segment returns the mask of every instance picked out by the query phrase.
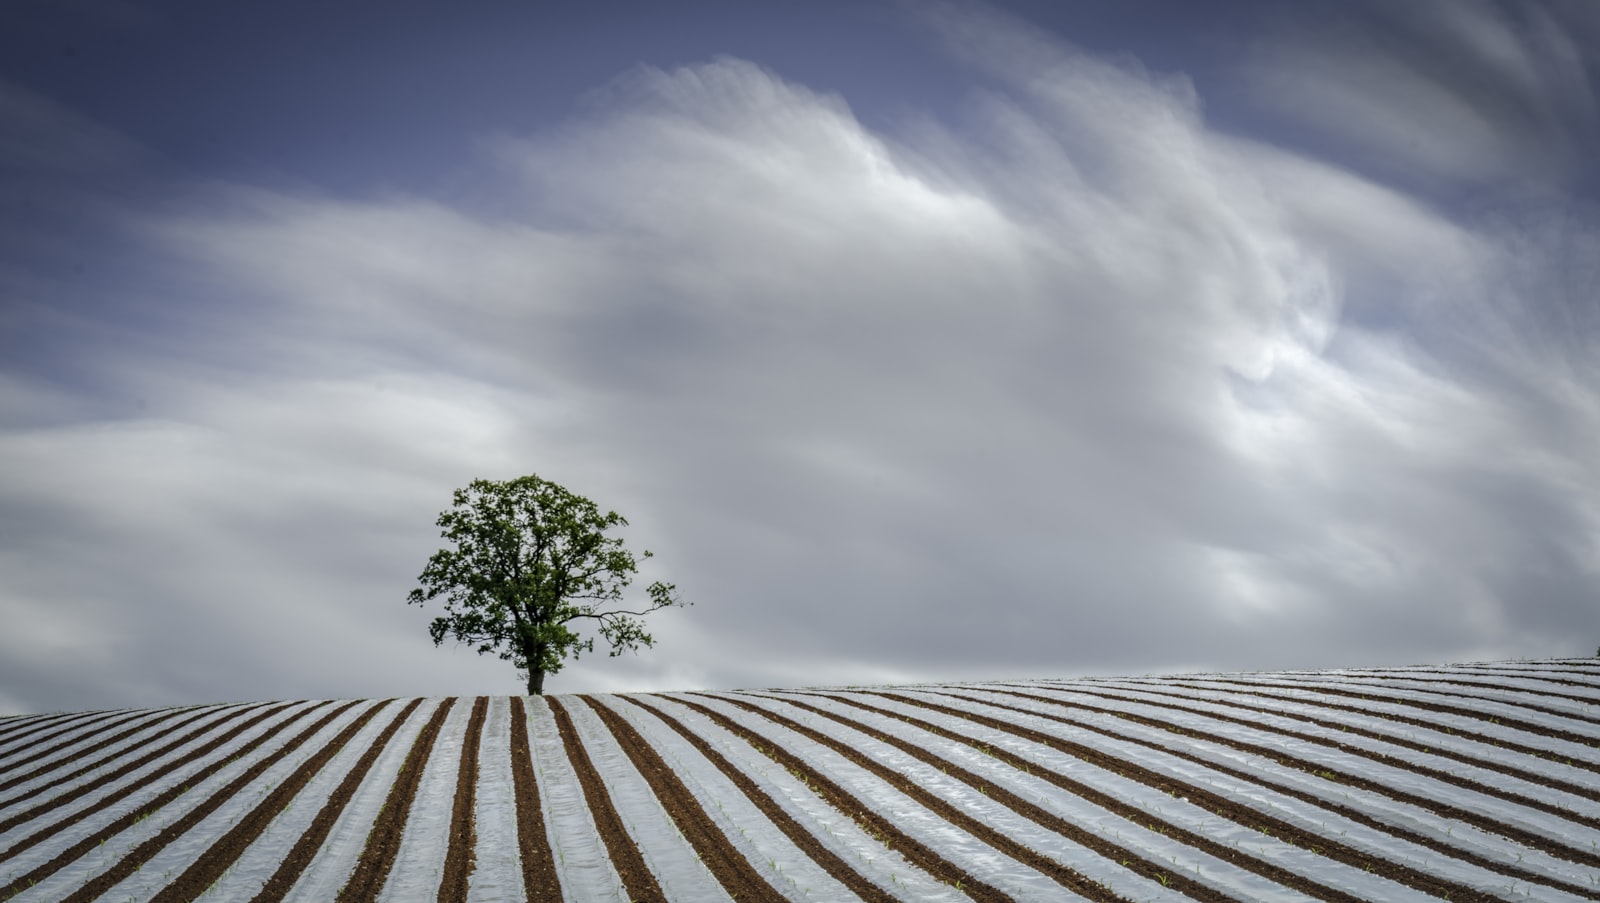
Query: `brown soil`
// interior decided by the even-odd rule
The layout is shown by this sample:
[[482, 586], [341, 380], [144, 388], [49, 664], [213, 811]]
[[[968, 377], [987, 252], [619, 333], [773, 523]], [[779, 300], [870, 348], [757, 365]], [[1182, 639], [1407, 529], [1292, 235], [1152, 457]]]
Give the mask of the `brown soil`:
[[[1363, 675], [1375, 681], [1415, 682], [1429, 685], [1417, 689], [1438, 695], [1475, 702], [1490, 701], [1514, 706], [1523, 710], [1536, 712], [1587, 723], [1600, 724], [1600, 718], [1570, 711], [1533, 704], [1519, 698], [1515, 700], [1484, 695], [1482, 693], [1496, 691], [1560, 698], [1593, 704], [1600, 704], [1600, 698], [1592, 698], [1470, 681], [1441, 678], [1418, 677], [1389, 674]], [[1457, 690], [1443, 689], [1441, 685], [1466, 687], [1481, 691], [1475, 694]], [[1382, 684], [1374, 683], [1373, 686], [1388, 689]]]
[[57, 728], [68, 722], [105, 713], [92, 712], [88, 713], [65, 713], [53, 715], [21, 717], [17, 723], [0, 728], [0, 743], [8, 744], [46, 730]]
[[[0, 899], [7, 899], [23, 889], [46, 878], [75, 861], [101, 843], [176, 800], [191, 788], [228, 764], [232, 760], [218, 759], [196, 771], [182, 785], [175, 785], [98, 831], [81, 839], [67, 850], [0, 889]], [[85, 811], [77, 813], [22, 841], [13, 850], [25, 849], [102, 809], [152, 784], [159, 785], [166, 775], [204, 757], [260, 721], [292, 705], [283, 703], [261, 713], [208, 743], [110, 795]], [[244, 755], [264, 743], [299, 719], [308, 716], [318, 705], [267, 729], [263, 733], [235, 750], [235, 757]], [[9, 858], [10, 850], [0, 858]]]
[[474, 816], [475, 791], [478, 783], [478, 762], [482, 729], [488, 706], [488, 697], [477, 697], [472, 710], [460, 755], [446, 858], [443, 865], [443, 876], [437, 896], [438, 903], [466, 903], [469, 876], [474, 869], [476, 840]]
[[[94, 804], [36, 832], [0, 854], [0, 860], [8, 859], [153, 783], [158, 783], [162, 777], [219, 748], [262, 721], [290, 707], [293, 703], [284, 703], [260, 712], [188, 754], [156, 769], [133, 783], [112, 792]], [[103, 776], [79, 786], [26, 811], [0, 822], [0, 832], [6, 831], [105, 787], [223, 724], [246, 713], [249, 709], [241, 708], [218, 721], [190, 733]]]
[[[1132, 851], [1078, 827], [958, 766], [918, 745], [840, 715], [784, 697], [786, 703], [829, 718], [893, 746], [979, 790], [1002, 805], [1148, 879], [1166, 884], [1189, 897], [1208, 900], [1230, 900], [1226, 894], [1147, 860]], [[1102, 792], [986, 744], [917, 719], [877, 707], [845, 694], [820, 693], [814, 694], [899, 720], [946, 740], [965, 744], [1025, 773], [1033, 775], [1147, 828], [1169, 836], [1319, 899], [1356, 903], [1360, 900], [1281, 869], [1255, 862], [1272, 870], [1252, 868], [1252, 860], [1224, 846], [1177, 827]]]
[[[1163, 752], [1332, 812], [1387, 834], [1522, 881], [1556, 887], [1594, 899], [1600, 899], [1600, 893], [1477, 855], [1426, 836], [1381, 821], [1361, 811], [1264, 778], [1253, 771], [1224, 765], [1186, 751], [1179, 747], [1167, 746], [1123, 734], [1089, 723], [1049, 715], [990, 701], [947, 693], [943, 694], [991, 707], [1055, 721]], [[1336, 784], [1378, 793], [1418, 805], [1432, 805], [1429, 801], [1381, 786], [1363, 777], [1343, 773], [1284, 753], [1281, 749], [1265, 747], [1202, 731], [1183, 728], [1157, 719], [1121, 713], [1124, 719], [1167, 731], [1178, 736], [1196, 738], [1264, 757], [1281, 765], [1310, 773]], [[1104, 713], [1114, 711], [1084, 706], [1075, 706], [1052, 700], [1055, 704]]]
[[[1269, 748], [1240, 740], [1184, 728], [1159, 719], [1091, 706], [1022, 693], [1005, 692], [1005, 695], [1053, 704], [1062, 708], [1096, 712], [1167, 730], [1180, 735], [1193, 736], [1259, 756], [1265, 756], [1282, 765], [1312, 773], [1331, 773], [1331, 781], [1385, 796], [1428, 810], [1443, 818], [1452, 818], [1500, 836], [1569, 861], [1577, 861], [1586, 865], [1600, 865], [1600, 857], [1551, 841], [1546, 837], [1516, 828], [1458, 807], [1387, 786], [1367, 778], [1347, 772], [1340, 772], [1324, 765], [1284, 753], [1281, 749]], [[1031, 709], [1011, 709], [1011, 706], [983, 701], [988, 706], [1021, 712], [1033, 716], [1068, 724], [1108, 736], [1120, 736], [1115, 733], [1087, 722], [1036, 712]], [[1429, 775], [1457, 786], [1467, 786], [1471, 782], [1452, 777], [1446, 773], [1403, 764], [1402, 759], [1381, 759], [1386, 764]], [[1280, 733], [1327, 746], [1333, 746], [1353, 754], [1361, 750], [1355, 747], [1344, 749], [1344, 744], [1310, 735], [1276, 730]], [[953, 693], [946, 693], [964, 700], [975, 701]], [[1248, 725], [1244, 719], [1225, 719]], [[1483, 785], [1471, 785], [1473, 790]]]
[[[800, 779], [818, 796], [890, 850], [898, 852], [906, 861], [944, 883], [956, 886], [976, 901], [1011, 901], [1010, 897], [994, 887], [971, 876], [930, 848], [901, 831], [893, 824], [800, 758], [770, 739], [701, 704], [676, 696], [672, 700], [699, 712], [737, 736]], [[707, 694], [698, 694], [737, 705], [735, 701]], [[943, 803], [932, 797], [936, 804]]]
[[[1501, 716], [1495, 716], [1477, 709], [1446, 705], [1419, 700], [1331, 687], [1273, 683], [1261, 681], [1242, 681], [1226, 680], [1221, 683], [1294, 690], [1324, 695], [1397, 705], [1488, 722], [1492, 717], [1499, 725], [1532, 734], [1589, 746], [1595, 743], [1594, 737]], [[1423, 719], [1388, 713], [1376, 713], [1363, 707], [1318, 701], [1317, 704], [1330, 708], [1366, 714], [1439, 732], [1452, 732], [1455, 736], [1541, 758], [1562, 760], [1557, 753]], [[1572, 767], [1600, 773], [1600, 764], [1576, 760], [1566, 762]], [[1600, 703], [1600, 699], [1590, 701]]]
[[[0, 791], [7, 790], [91, 755], [109, 746], [180, 715], [190, 709], [173, 709], [153, 719], [147, 720], [71, 754], [46, 763], [33, 771], [0, 782]], [[42, 786], [14, 799], [6, 801], [8, 805], [33, 796], [74, 776], [84, 773], [100, 765], [103, 760], [81, 768], [72, 774]], [[52, 755], [75, 741], [70, 741], [45, 751], [24, 761], [7, 766], [7, 772], [43, 756]], [[147, 742], [152, 742], [193, 719], [189, 718], [176, 723]], [[202, 713], [195, 713], [193, 717], [199, 717]]]
[[786, 898], [767, 881], [733, 845], [705, 811], [693, 794], [671, 768], [626, 719], [592, 698], [579, 696], [597, 714], [654, 793], [671, 819], [696, 852], [697, 856], [733, 899], [759, 901], [766, 903], [787, 903]]
[[[329, 712], [278, 748], [258, 761], [229, 783], [119, 860], [112, 868], [96, 876], [65, 899], [62, 903], [87, 903], [99, 897], [123, 880], [132, 875], [170, 843], [191, 829], [256, 780], [276, 763], [302, 745], [342, 714], [360, 703], [352, 701]], [[197, 784], [200, 779], [196, 778], [190, 783]]]
[[[1491, 899], [1472, 889], [1384, 860], [1316, 833], [1312, 833], [1191, 784], [1174, 780], [1102, 752], [1089, 751], [1106, 762], [1085, 759], [1168, 793], [1174, 793], [1211, 812], [1284, 841], [1428, 893], [1449, 893], [1452, 900]], [[1515, 874], [1519, 879], [1560, 887], [1597, 900], [1600, 896], [1576, 886], [1561, 884], [1543, 876], [1524, 873], [1381, 823], [1341, 806], [1267, 782], [1251, 772], [1219, 766], [1193, 755], [1145, 743], [1141, 744], [1307, 801], [1313, 806], [1334, 811], [1384, 831], [1503, 874]], [[1076, 756], [1084, 747], [997, 719], [890, 694], [877, 694], [912, 704], [922, 705], [1067, 750]], [[1195, 737], [1267, 757], [1287, 766], [1317, 773], [1321, 767], [1286, 755], [1282, 752], [1196, 731], [1172, 730], [1182, 735]], [[1046, 719], [1119, 739], [1139, 742], [1097, 725], [985, 701], [981, 704]], [[1370, 790], [1378, 789], [1372, 782], [1336, 773], [1333, 781]], [[1424, 801], [1386, 788], [1388, 796], [1421, 805]], [[1121, 713], [1128, 720], [1160, 727], [1165, 723]], [[1233, 862], [1285, 884], [1280, 878], [1258, 870], [1238, 859]], [[979, 701], [955, 694], [944, 694], [970, 702]], [[1499, 824], [1479, 818], [1490, 826]]]
[[[1341, 743], [1328, 736], [1298, 732], [1242, 717], [1236, 717], [1176, 704], [1124, 696], [1097, 690], [1077, 690], [1083, 694], [1162, 707], [1291, 737], [1345, 752], [1511, 801], [1561, 815], [1564, 811], [1518, 794], [1425, 766], [1386, 756], [1363, 747]], [[1600, 791], [1506, 764], [1485, 760], [1453, 750], [1431, 747], [1424, 742], [1296, 713], [1219, 698], [1206, 698], [1209, 704], [1266, 714], [1317, 725], [1333, 732], [1360, 736], [1474, 766], [1589, 799], [1600, 801]], [[1169, 691], [1144, 689], [1150, 695], [1194, 701], [1190, 697]], [[1324, 702], [1304, 701], [1309, 705], [1328, 707]], [[1247, 694], [1274, 699], [1282, 698], [1269, 694]], [[1180, 731], [1162, 720], [1163, 729]], [[1196, 690], [1204, 691], [1206, 687], [1192, 686]]]
[[[1207, 717], [1236, 721], [1322, 745], [1330, 746], [1402, 769], [1592, 827], [1600, 828], [1600, 818], [1584, 814], [1499, 787], [1398, 758], [1388, 757], [1354, 746], [1347, 747], [1328, 738], [1294, 732], [1204, 712]], [[1510, 766], [1477, 759], [1462, 753], [1433, 747], [1419, 741], [1405, 739], [1331, 722], [1279, 712], [1263, 707], [1260, 711], [1283, 715], [1363, 736], [1519, 778], [1537, 784], [1588, 798], [1595, 797], [1592, 789]], [[1312, 700], [1295, 700], [1311, 705], [1363, 714], [1373, 714], [1357, 707]], [[1373, 716], [1408, 724], [1406, 719], [1385, 715]], [[1250, 695], [1279, 700], [1283, 698], [1265, 693], [1246, 693]], [[1458, 732], [1456, 736], [1473, 739], [1471, 732]], [[1517, 751], [1513, 744], [1499, 744], [1504, 748]], [[1097, 692], [1092, 694], [1112, 698], [1123, 698]]]
[[414, 699], [404, 707], [373, 742], [323, 806], [311, 824], [294, 845], [251, 903], [279, 903], [289, 892], [320, 849], [341, 814], [362, 783], [377, 759], [406, 721], [421, 704], [422, 699]]
[[413, 743], [404, 764], [397, 775], [379, 815], [366, 840], [366, 845], [354, 870], [336, 897], [337, 903], [372, 903], [380, 892], [395, 861], [413, 801], [443, 722], [458, 699], [452, 696], [439, 706]]
[[610, 799], [605, 787], [582, 744], [563, 705], [554, 697], [544, 697], [554, 718], [568, 759], [577, 775], [595, 824], [621, 882], [627, 899], [636, 903], [667, 903], [661, 888], [646, 864], [636, 844], [628, 834]]
[[[1600, 685], [1592, 681], [1553, 676], [1554, 672], [1544, 669], [1499, 668], [1485, 671], [1485, 676], [1498, 677], [1510, 677], [1576, 687], [1592, 690], [1600, 690]], [[1459, 672], [1431, 669], [1410, 669], [1407, 673], [1451, 674]], [[1600, 702], [1600, 697], [1592, 696], [1569, 696], [1565, 698], [1591, 702]], [[1539, 693], [1547, 695], [1566, 695], [1547, 691], [1533, 690], [1525, 688], [1514, 688], [1519, 692]], [[1570, 672], [1575, 674], [1595, 673], [1591, 671], [1578, 670]]]
[[[45, 733], [33, 738], [27, 743], [0, 755], [10, 757], [50, 742], [69, 734], [76, 734], [55, 745], [14, 761], [6, 761], [2, 767], [9, 772], [56, 753], [62, 749], [82, 741], [92, 734], [143, 716], [148, 717], [149, 713], [136, 711], [130, 714], [113, 712], [81, 719], [57, 730]], [[110, 718], [117, 714], [124, 714], [121, 718]], [[176, 714], [178, 710], [173, 710], [170, 714]]]
[[518, 838], [525, 895], [529, 901], [560, 900], [562, 896], [554, 856], [542, 818], [542, 809], [527, 735], [528, 725], [525, 706], [521, 697], [511, 697], [512, 715], [510, 737], [510, 750], [518, 829]]
[[826, 871], [866, 903], [895, 903], [895, 898], [857, 872], [788, 814], [772, 797], [767, 794], [748, 776], [734, 766], [704, 739], [690, 730], [677, 719], [633, 696], [621, 696], [624, 700], [649, 712], [661, 720], [691, 744], [737, 786], [754, 805], [799, 848]]
[[388, 703], [384, 702], [371, 706], [285, 779], [276, 785], [255, 807], [214, 843], [175, 880], [163, 888], [152, 898], [151, 903], [176, 903], [195, 899], [223, 874], [337, 753]]

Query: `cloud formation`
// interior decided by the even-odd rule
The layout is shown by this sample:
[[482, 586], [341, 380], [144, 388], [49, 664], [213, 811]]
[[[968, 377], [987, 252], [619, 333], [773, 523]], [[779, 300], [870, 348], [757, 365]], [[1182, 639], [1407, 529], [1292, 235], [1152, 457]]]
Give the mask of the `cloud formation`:
[[[1195, 84], [1093, 57], [1007, 18], [963, 6], [922, 12], [932, 33], [983, 80], [959, 122], [925, 121], [892, 136], [866, 130], [846, 103], [740, 59], [624, 73], [560, 129], [490, 143], [453, 195], [348, 198], [225, 185], [182, 185], [179, 202], [120, 210], [115, 242], [147, 252], [117, 290], [140, 314], [118, 317], [101, 301], [112, 287], [45, 284], [85, 314], [71, 323], [23, 321], [16, 334], [63, 349], [58, 363], [5, 373], [0, 506], [15, 513], [0, 543], [0, 614], [21, 628], [0, 639], [0, 708], [22, 710], [258, 697], [484, 692], [512, 687], [504, 664], [431, 649], [422, 612], [401, 603], [436, 540], [432, 518], [469, 479], [537, 472], [628, 516], [630, 543], [657, 552], [647, 579], [672, 579], [697, 606], [655, 621], [660, 647], [637, 658], [569, 664], [552, 691], [798, 684], [1218, 667], [1302, 667], [1587, 652], [1594, 640], [1600, 528], [1600, 387], [1592, 290], [1600, 248], [1591, 211], [1546, 206], [1471, 221], [1328, 161], [1210, 128]], [[1490, 138], [1415, 150], [1416, 167], [1471, 182], [1545, 166], [1497, 121], [1462, 122]], [[1524, 80], [1509, 49], [1500, 68], [1553, 124], [1576, 96], [1559, 54]], [[1480, 56], [1531, 38], [1474, 7], [1451, 33]], [[1332, 53], [1277, 81], [1288, 105], [1301, 82], [1362, 87], [1348, 60]], [[1457, 76], [1382, 70], [1404, 98], [1459, 85]]]

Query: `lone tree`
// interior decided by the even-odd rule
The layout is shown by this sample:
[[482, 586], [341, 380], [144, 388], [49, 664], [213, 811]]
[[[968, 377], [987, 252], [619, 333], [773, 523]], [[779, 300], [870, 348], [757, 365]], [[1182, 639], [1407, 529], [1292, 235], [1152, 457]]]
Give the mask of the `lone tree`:
[[569, 626], [582, 619], [595, 621], [613, 656], [654, 643], [639, 618], [659, 609], [685, 605], [673, 585], [655, 581], [646, 590], [650, 603], [639, 611], [605, 609], [618, 601], [636, 571], [636, 560], [620, 539], [603, 533], [628, 522], [615, 511], [602, 514], [594, 503], [534, 474], [503, 482], [477, 480], [453, 493], [453, 507], [440, 515], [437, 524], [454, 547], [433, 554], [419, 579], [423, 586], [410, 592], [407, 603], [419, 605], [443, 595], [447, 614], [432, 621], [430, 632], [437, 647], [449, 635], [475, 646], [480, 654], [494, 651], [526, 673], [528, 693], [541, 696], [545, 676], [560, 671], [569, 652], [575, 660], [584, 651], [593, 652], [594, 638], [583, 639]]

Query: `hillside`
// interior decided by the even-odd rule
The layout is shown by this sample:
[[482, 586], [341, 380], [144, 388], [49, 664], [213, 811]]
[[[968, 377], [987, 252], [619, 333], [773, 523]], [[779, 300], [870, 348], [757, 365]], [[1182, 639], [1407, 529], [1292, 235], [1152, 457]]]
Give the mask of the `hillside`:
[[803, 901], [1212, 900], [1600, 900], [1600, 661], [1561, 660], [1402, 668], [740, 692], [279, 702], [33, 716], [0, 720], [0, 900], [475, 900]]

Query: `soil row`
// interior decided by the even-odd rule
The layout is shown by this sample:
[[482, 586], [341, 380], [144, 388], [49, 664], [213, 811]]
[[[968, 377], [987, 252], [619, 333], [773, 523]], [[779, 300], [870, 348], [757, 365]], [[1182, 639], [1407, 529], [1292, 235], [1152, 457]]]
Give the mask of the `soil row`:
[[577, 776], [592, 817], [612, 864], [621, 880], [626, 898], [634, 903], [667, 903], [666, 897], [646, 863], [636, 843], [629, 835], [609, 796], [604, 784], [578, 736], [564, 705], [556, 697], [545, 697], [556, 725], [567, 757]]
[[894, 898], [858, 872], [831, 850], [821, 844], [818, 838], [787, 813], [775, 799], [729, 761], [703, 738], [689, 729], [678, 719], [634, 696], [620, 696], [619, 698], [653, 715], [689, 743], [740, 790], [748, 800], [794, 844], [833, 877], [867, 903], [896, 903]]
[[[389, 703], [382, 702], [370, 706], [313, 755], [305, 760], [290, 776], [280, 782], [248, 813], [239, 819], [229, 831], [216, 841], [176, 879], [152, 897], [151, 903], [178, 903], [195, 899], [225, 872], [336, 754]], [[282, 753], [290, 751], [286, 745]]]
[[461, 751], [453, 803], [448, 845], [441, 883], [437, 896], [438, 903], [465, 903], [469, 879], [475, 863], [474, 850], [476, 843], [474, 816], [475, 795], [479, 773], [478, 762], [482, 730], [488, 707], [488, 697], [478, 697], [474, 703]]
[[[1051, 721], [1155, 750], [1337, 814], [1384, 833], [1520, 881], [1554, 887], [1593, 899], [1600, 899], [1600, 892], [1501, 862], [1373, 818], [1359, 810], [1273, 781], [1245, 769], [1230, 767], [1183, 750], [1180, 744], [1157, 744], [1086, 719], [1055, 715], [955, 693], [938, 693], [967, 703]], [[1429, 885], [1439, 879], [1302, 829], [1251, 806], [1234, 803], [1219, 807], [1214, 803], [1222, 798], [1188, 781], [1179, 781], [1092, 748], [1086, 748], [1105, 759], [1094, 763], [1167, 793], [1180, 795], [1221, 817], [1352, 866], [1434, 894], [1438, 889]], [[1179, 735], [1236, 749], [1357, 789], [1379, 792], [1399, 801], [1441, 810], [1442, 817], [1455, 817], [1455, 812], [1426, 799], [1289, 755], [1278, 747], [1265, 747], [1135, 714], [1020, 693], [1006, 693], [1019, 698], [1092, 713], [1105, 714]], [[1078, 755], [1063, 739], [1047, 733], [1032, 732], [1013, 723], [931, 703], [926, 700], [897, 693], [873, 694], [946, 712]], [[1539, 835], [1523, 832], [1516, 839], [1537, 850], [1574, 852]], [[1503, 835], [1520, 833], [1501, 823], [1464, 812], [1481, 827]], [[1452, 899], [1468, 899], [1452, 888]]]
[[649, 786], [679, 830], [695, 851], [696, 855], [734, 900], [748, 900], [763, 903], [787, 903], [786, 898], [757, 872], [714, 822], [682, 780], [626, 719], [604, 705], [586, 697], [578, 697], [595, 712]]
[[[1526, 696], [1554, 698], [1591, 705], [1600, 705], [1600, 698], [1524, 687], [1490, 683], [1486, 680], [1464, 680], [1454, 676], [1457, 672], [1412, 672], [1407, 674], [1383, 673], [1370, 675], [1371, 680], [1428, 684], [1425, 691], [1436, 694], [1475, 700], [1487, 698], [1482, 695], [1444, 689], [1443, 686], [1454, 686]], [[1513, 704], [1521, 708], [1590, 723], [1600, 724], [1600, 718], [1560, 709], [1542, 707], [1519, 698]], [[1485, 675], [1485, 677], [1512, 677], [1512, 675]], [[1437, 676], [1414, 676], [1419, 673]]]
[[[285, 703], [261, 711], [198, 747], [183, 754], [57, 821], [36, 831], [0, 854], [2, 862], [56, 834], [150, 786], [158, 786], [166, 776], [223, 747], [245, 732], [291, 707], [294, 703]], [[224, 723], [249, 712], [242, 708], [218, 721], [190, 733], [157, 750], [126, 763], [107, 774], [74, 787], [59, 795], [24, 812], [0, 821], [0, 833], [44, 816], [117, 781], [205, 735]]]
[[398, 713], [362, 755], [286, 855], [277, 869], [250, 903], [278, 903], [285, 898], [319, 851], [339, 818], [388, 744], [421, 704], [423, 700], [415, 698]]
[[439, 706], [413, 743], [406, 760], [390, 789], [380, 813], [367, 838], [365, 846], [353, 872], [336, 897], [337, 903], [374, 903], [395, 862], [414, 799], [443, 722], [458, 699], [450, 697]]
[[[39, 752], [23, 760], [5, 765], [4, 772], [15, 776], [0, 782], [0, 792], [8, 790], [95, 754], [107, 748], [191, 710], [175, 708], [158, 713], [155, 718], [148, 718], [124, 730], [81, 749], [72, 750], [68, 755], [58, 755], [65, 749], [82, 742], [84, 738], [73, 739]], [[40, 759], [47, 759], [53, 756], [58, 757], [29, 772], [22, 773], [17, 770]], [[86, 766], [74, 774], [80, 774], [95, 766]], [[130, 719], [121, 719], [116, 724], [123, 723]], [[7, 806], [16, 800], [6, 800]]]
[[[1278, 747], [1267, 747], [1136, 713], [1028, 693], [994, 690], [998, 693], [1090, 713], [1103, 714], [1202, 739], [1266, 757], [1281, 764], [1319, 775], [1328, 775], [1335, 782], [1379, 794], [1422, 808], [1440, 817], [1460, 821], [1574, 862], [1600, 867], [1600, 857], [1590, 851], [1559, 843], [1537, 832], [1524, 830], [1450, 803], [1405, 791], [1359, 774], [1295, 756]], [[1340, 742], [1329, 736], [1293, 731], [1262, 722], [1228, 716], [1195, 708], [1100, 692], [1081, 690], [1080, 694], [1184, 712], [1225, 723], [1231, 723], [1333, 749], [1390, 767], [1407, 771], [1573, 821], [1583, 821], [1590, 817], [1497, 787], [1394, 757], [1386, 757], [1357, 745]], [[1066, 719], [1077, 727], [1107, 733], [1104, 728], [1080, 720]], [[1491, 762], [1474, 763], [1481, 767], [1510, 774], [1508, 770]], [[1441, 750], [1429, 749], [1419, 744], [1402, 744], [1441, 755]], [[1336, 730], [1343, 726], [1334, 722], [1329, 729]], [[1381, 735], [1377, 737], [1391, 743], [1393, 738]], [[1537, 783], [1550, 784], [1549, 779], [1539, 779]], [[1540, 777], [1529, 771], [1529, 780]]]
[[[71, 864], [102, 843], [177, 800], [190, 790], [235, 760], [252, 752], [298, 720], [323, 707], [325, 703], [304, 710], [271, 726], [255, 737], [230, 751], [235, 754], [229, 759], [218, 758], [184, 777], [184, 783], [171, 782], [166, 789], [99, 830], [90, 834], [48, 861], [0, 888], [0, 900], [7, 899], [23, 889], [45, 879]], [[0, 856], [0, 863], [19, 850], [28, 848], [89, 816], [145, 788], [161, 786], [168, 775], [207, 756], [259, 722], [295, 704], [285, 703], [261, 712], [253, 718], [174, 761], [88, 807], [27, 838]]]
[[[1386, 756], [1354, 743], [1343, 743], [1328, 735], [1300, 732], [1246, 717], [1237, 717], [1175, 703], [1165, 703], [1099, 690], [1074, 688], [1073, 692], [1106, 700], [1143, 704], [1169, 709], [1294, 738], [1382, 764], [1446, 783], [1572, 821], [1600, 821], [1569, 809], [1497, 786], [1393, 756]], [[1454, 749], [1432, 746], [1422, 741], [1332, 720], [1318, 719], [1294, 712], [1245, 704], [1219, 698], [1208, 698], [1207, 703], [1309, 722], [1334, 732], [1348, 733], [1468, 765], [1578, 796], [1595, 799], [1594, 789], [1537, 772], [1473, 756]], [[1303, 704], [1368, 716], [1373, 713], [1356, 707], [1322, 701], [1292, 700]], [[1127, 717], [1120, 709], [1102, 709], [1074, 702], [1086, 711], [1102, 711]], [[1282, 697], [1271, 693], [1237, 692], [1241, 695], [1264, 697], [1283, 702]], [[1173, 696], [1177, 693], [1146, 690], [1150, 695]], [[1059, 699], [1041, 695], [1042, 700], [1059, 703]], [[1464, 733], [1457, 733], [1462, 738], [1470, 738]], [[1188, 687], [1202, 691], [1206, 687]]]
[[[1285, 736], [1337, 750], [1571, 820], [1582, 822], [1586, 816], [1505, 788], [1404, 759], [1386, 756], [1360, 745], [1344, 743], [1327, 734], [1299, 732], [1243, 716], [1231, 716], [1198, 708], [1101, 690], [1073, 688], [1072, 692], [1104, 699], [1159, 707]], [[1600, 793], [1596, 789], [1542, 773], [1406, 737], [1333, 720], [1211, 696], [1203, 700], [1208, 704], [1300, 721], [1338, 733], [1354, 735], [1454, 761], [1588, 799], [1600, 801]], [[1363, 715], [1374, 714], [1363, 709], [1323, 701], [1295, 699], [1294, 703]], [[1142, 693], [1157, 697], [1195, 700], [1182, 694], [1164, 690], [1140, 689]], [[1283, 698], [1269, 693], [1232, 691], [1240, 694], [1283, 702]], [[1209, 688], [1183, 684], [1184, 688], [1204, 693]], [[1469, 733], [1459, 731], [1454, 737], [1472, 740]], [[1091, 706], [1081, 706], [1087, 710], [1100, 711]], [[1120, 710], [1105, 709], [1114, 714]]]
[[[1494, 716], [1498, 725], [1531, 734], [1588, 746], [1595, 743], [1595, 737], [1509, 717], [1491, 715], [1478, 709], [1435, 703], [1413, 698], [1388, 696], [1383, 694], [1316, 685], [1283, 684], [1260, 681], [1219, 680], [1218, 683], [1287, 690], [1401, 706], [1487, 722]], [[1332, 709], [1368, 714], [1412, 726], [1440, 732], [1453, 731], [1456, 736], [1539, 758], [1554, 758], [1559, 755], [1549, 750], [1442, 724], [1436, 721], [1387, 712], [1378, 713], [1360, 706], [1321, 701], [1317, 703]], [[1600, 763], [1572, 759], [1567, 765], [1600, 774]]]
[[[36, 716], [18, 719], [17, 723], [0, 727], [0, 743], [16, 749], [24, 748], [22, 745], [12, 745], [17, 741], [30, 737], [42, 731], [46, 731], [108, 714], [104, 712], [83, 712]], [[0, 755], [8, 755], [11, 750], [0, 750]]]
[[[140, 869], [165, 847], [193, 828], [240, 792], [254, 783], [270, 768], [304, 744], [346, 712], [360, 703], [353, 701], [329, 711], [283, 744], [259, 759], [223, 787], [217, 790], [119, 860], [109, 869], [97, 875], [65, 899], [61, 903], [87, 903], [99, 897]], [[197, 785], [203, 778], [196, 777], [192, 782]]]
[[[13, 773], [18, 769], [82, 741], [88, 736], [134, 719], [147, 718], [153, 713], [147, 711], [111, 712], [85, 717], [54, 731], [44, 733], [12, 748], [0, 755], [0, 771]], [[46, 748], [36, 749], [58, 740], [62, 741]]]
[[555, 864], [555, 856], [543, 821], [542, 808], [528, 737], [528, 718], [522, 697], [511, 697], [512, 720], [510, 734], [510, 753], [516, 811], [517, 835], [525, 894], [528, 901], [559, 900], [563, 897]]

